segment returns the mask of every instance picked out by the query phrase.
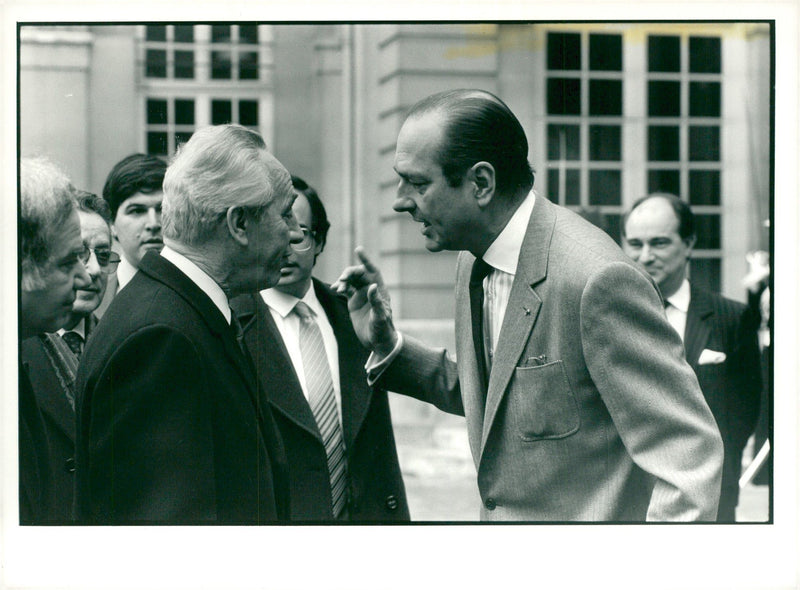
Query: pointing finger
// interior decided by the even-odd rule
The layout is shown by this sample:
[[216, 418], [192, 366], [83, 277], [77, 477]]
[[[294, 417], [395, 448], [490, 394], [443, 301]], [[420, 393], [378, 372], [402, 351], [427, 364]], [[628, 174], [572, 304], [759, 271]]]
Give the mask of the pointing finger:
[[377, 273], [379, 272], [376, 266], [375, 266], [367, 255], [364, 248], [361, 246], [357, 246], [355, 249], [355, 253], [369, 273]]

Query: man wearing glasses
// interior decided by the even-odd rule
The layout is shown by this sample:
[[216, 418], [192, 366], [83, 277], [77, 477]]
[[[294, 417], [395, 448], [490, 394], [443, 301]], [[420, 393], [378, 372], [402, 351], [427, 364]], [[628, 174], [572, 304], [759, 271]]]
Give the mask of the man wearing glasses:
[[284, 442], [290, 470], [291, 520], [324, 522], [359, 521], [409, 521], [409, 512], [392, 429], [387, 392], [368, 388], [363, 368], [369, 353], [358, 342], [351, 323], [345, 298], [335, 294], [312, 274], [317, 257], [324, 250], [329, 224], [324, 207], [315, 190], [293, 175], [292, 183], [297, 193], [293, 211], [303, 233], [303, 242], [290, 245], [278, 285], [255, 294], [243, 296], [231, 303], [243, 326], [244, 339], [253, 358], [263, 387], [269, 399]]
[[83, 248], [78, 258], [83, 265], [90, 281], [86, 286], [76, 291], [72, 310], [62, 328], [53, 333], [42, 333], [21, 343], [21, 357], [27, 368], [34, 395], [42, 413], [50, 447], [55, 495], [49, 520], [64, 522], [72, 519], [75, 454], [75, 398], [74, 383], [80, 356], [84, 344], [99, 320], [93, 313], [103, 299], [107, 284], [108, 274], [114, 271], [121, 258], [111, 250], [110, 211], [106, 201], [91, 193], [76, 190], [77, 207]]

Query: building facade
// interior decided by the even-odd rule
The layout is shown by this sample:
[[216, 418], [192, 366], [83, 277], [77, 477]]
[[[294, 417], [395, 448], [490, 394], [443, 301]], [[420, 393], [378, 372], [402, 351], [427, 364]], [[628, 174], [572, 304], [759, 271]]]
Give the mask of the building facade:
[[[332, 282], [353, 259], [353, 248], [361, 243], [381, 268], [391, 293], [396, 321], [402, 329], [436, 345], [453, 348], [453, 295], [455, 252], [427, 253], [415, 222], [391, 210], [398, 180], [392, 168], [396, 137], [407, 109], [421, 97], [446, 89], [472, 87], [493, 91], [509, 105], [527, 131], [537, 193], [581, 212], [619, 240], [620, 214], [637, 198], [655, 190], [677, 193], [691, 204], [699, 219], [699, 238], [691, 265], [692, 279], [739, 301], [745, 297], [740, 282], [747, 270], [745, 253], [768, 248], [770, 207], [771, 41], [767, 23], [641, 23], [366, 24], [180, 23], [97, 25], [21, 26], [19, 30], [19, 137], [22, 155], [44, 155], [63, 165], [77, 186], [99, 194], [112, 165], [133, 151], [168, 157], [197, 127], [233, 121], [258, 130], [288, 169], [319, 190], [332, 224], [325, 252], [317, 264], [318, 277]], [[457, 433], [456, 458], [468, 457], [462, 421], [451, 421], [432, 407], [400, 396], [392, 398], [395, 425], [428, 423]]]

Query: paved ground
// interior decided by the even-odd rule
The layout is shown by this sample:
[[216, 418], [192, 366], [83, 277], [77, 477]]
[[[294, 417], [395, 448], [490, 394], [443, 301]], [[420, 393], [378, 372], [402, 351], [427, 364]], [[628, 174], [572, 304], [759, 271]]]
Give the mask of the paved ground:
[[[413, 521], [473, 521], [479, 519], [480, 500], [476, 485], [475, 470], [469, 450], [463, 418], [447, 416], [437, 412], [424, 417], [416, 425], [405, 419], [395, 426], [395, 434]], [[742, 490], [736, 520], [744, 522], [765, 522], [768, 518], [768, 487], [750, 485]]]

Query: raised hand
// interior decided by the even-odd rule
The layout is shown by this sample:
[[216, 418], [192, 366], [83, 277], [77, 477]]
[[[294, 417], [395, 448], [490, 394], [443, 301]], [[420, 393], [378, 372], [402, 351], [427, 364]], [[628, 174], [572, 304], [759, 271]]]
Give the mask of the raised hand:
[[356, 334], [363, 345], [382, 357], [387, 356], [396, 345], [398, 336], [393, 324], [390, 297], [379, 270], [366, 255], [361, 246], [354, 250], [361, 264], [347, 267], [333, 286], [336, 291], [347, 296], [350, 315]]

